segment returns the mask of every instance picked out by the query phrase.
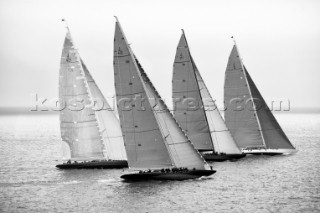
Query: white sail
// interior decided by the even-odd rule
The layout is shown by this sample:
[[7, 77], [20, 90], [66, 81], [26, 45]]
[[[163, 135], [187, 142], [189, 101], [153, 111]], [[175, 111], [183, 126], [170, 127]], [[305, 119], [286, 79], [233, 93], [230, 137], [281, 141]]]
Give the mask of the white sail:
[[110, 106], [100, 90], [86, 67], [82, 60], [81, 61], [82, 65], [85, 76], [85, 79], [89, 87], [90, 92], [93, 100], [96, 104], [94, 105], [96, 117], [99, 125], [99, 129], [104, 143], [104, 150], [103, 148], [104, 155], [107, 159], [118, 160], [126, 160], [126, 154], [121, 130], [119, 121], [116, 116], [113, 112]]
[[77, 160], [86, 160], [105, 159], [102, 151], [103, 145], [94, 111], [91, 106], [91, 101], [88, 89], [86, 84], [82, 67], [79, 55], [73, 44], [70, 33], [68, 30], [65, 38], [60, 67], [59, 92], [59, 96], [62, 104], [66, 106], [60, 113], [60, 123], [61, 135], [63, 143], [64, 155], [64, 159]]
[[292, 145], [276, 120], [272, 114], [260, 93], [243, 65], [236, 45], [234, 45], [230, 55], [226, 71], [225, 82], [225, 90], [224, 94], [225, 98], [225, 102], [227, 109], [225, 113], [225, 118], [227, 126], [230, 130], [235, 140], [240, 148], [251, 148], [260, 147], [272, 149], [295, 149]]
[[[129, 46], [118, 21], [116, 23], [114, 46], [114, 65], [116, 86], [117, 100], [120, 120], [125, 143], [130, 168], [161, 168], [169, 166], [201, 169], [205, 169], [205, 162], [199, 153], [195, 150], [193, 146], [176, 122], [143, 70], [133, 54], [132, 50]], [[143, 100], [142, 108], [132, 103], [131, 99], [138, 96]], [[119, 104], [125, 100], [129, 101], [130, 110], [126, 110]]]
[[[205, 126], [208, 130], [210, 143], [213, 147], [214, 152], [218, 153], [235, 154], [241, 154], [240, 150], [233, 139], [230, 132], [221, 116], [219, 111], [198, 70], [191, 55], [186, 39], [185, 35], [183, 32], [177, 50], [174, 68], [173, 82], [173, 86], [176, 90], [173, 89], [173, 97], [176, 98], [182, 95], [187, 97], [191, 97], [198, 102], [199, 108], [195, 111], [203, 111], [205, 114], [199, 114], [198, 120], [201, 126]], [[186, 120], [190, 120], [195, 116], [180, 108], [176, 108], [175, 115], [179, 123], [186, 117]], [[199, 133], [199, 129], [197, 125], [188, 125], [186, 130], [189, 137], [198, 137]], [[192, 91], [187, 90], [191, 87], [184, 84], [191, 85]], [[180, 91], [177, 93], [177, 88]]]
[[[73, 43], [69, 29], [65, 39], [61, 60], [59, 87], [59, 93], [60, 99], [66, 106], [60, 113], [60, 119], [61, 135], [63, 143], [63, 154], [65, 160], [103, 160], [107, 159], [116, 160], [125, 160], [126, 157], [122, 135], [119, 122], [113, 112], [106, 109], [111, 109], [80, 57]], [[94, 104], [95, 99], [99, 102], [104, 102], [106, 110], [96, 110]]]

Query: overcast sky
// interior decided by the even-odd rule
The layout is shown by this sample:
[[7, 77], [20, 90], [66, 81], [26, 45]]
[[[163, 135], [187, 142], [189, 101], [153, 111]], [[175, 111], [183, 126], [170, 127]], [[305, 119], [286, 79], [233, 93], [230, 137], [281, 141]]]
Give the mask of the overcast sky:
[[38, 93], [40, 97], [53, 98], [58, 96], [58, 77], [62, 47], [66, 30], [60, 19], [64, 18], [67, 20], [80, 54], [105, 96], [114, 95], [113, 58], [114, 15], [117, 15], [120, 21], [133, 50], [147, 73], [166, 102], [171, 106], [171, 83], [173, 63], [176, 49], [181, 33], [180, 28], [184, 28], [192, 55], [212, 95], [220, 105], [223, 101], [223, 93], [224, 73], [233, 43], [230, 37], [235, 36], [245, 65], [263, 96], [268, 100], [289, 99], [293, 107], [320, 107], [320, 0], [268, 0], [264, 1], [250, 0], [195, 0], [156, 0], [136, 1], [107, 0], [0, 0], [0, 106], [30, 106], [34, 103], [31, 94]]

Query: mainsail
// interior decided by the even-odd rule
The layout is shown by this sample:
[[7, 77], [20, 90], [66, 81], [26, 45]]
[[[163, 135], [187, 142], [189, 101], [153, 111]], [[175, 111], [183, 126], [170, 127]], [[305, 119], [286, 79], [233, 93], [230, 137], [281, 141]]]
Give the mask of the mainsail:
[[126, 159], [119, 123], [116, 119], [115, 115], [110, 111], [104, 110], [95, 112], [93, 99], [102, 99], [107, 104], [104, 98], [81, 59], [73, 42], [68, 28], [64, 43], [61, 60], [59, 80], [59, 92], [60, 102], [64, 107], [60, 112], [60, 125], [63, 148], [63, 156], [65, 160], [74, 160], [74, 161], [114, 159]]
[[230, 55], [226, 71], [224, 93], [225, 102], [227, 109], [225, 113], [225, 117], [226, 123], [239, 147], [242, 148], [255, 148], [278, 149], [294, 149], [293, 145], [292, 145], [268, 107], [265, 101], [261, 95], [241, 61], [238, 50], [235, 44]]
[[183, 31], [178, 45], [174, 63], [173, 78], [173, 97], [175, 105], [174, 108], [174, 115], [176, 119], [198, 150], [212, 150], [216, 153], [237, 154], [241, 154], [240, 150], [233, 139], [222, 117], [201, 76], [191, 55], [184, 32]]
[[114, 61], [115, 83], [119, 116], [128, 158], [129, 167], [135, 169], [148, 168], [183, 167], [201, 169], [205, 169], [205, 161], [195, 149], [187, 137], [180, 128], [152, 84], [133, 53], [127, 41], [118, 20], [115, 27], [114, 52]]

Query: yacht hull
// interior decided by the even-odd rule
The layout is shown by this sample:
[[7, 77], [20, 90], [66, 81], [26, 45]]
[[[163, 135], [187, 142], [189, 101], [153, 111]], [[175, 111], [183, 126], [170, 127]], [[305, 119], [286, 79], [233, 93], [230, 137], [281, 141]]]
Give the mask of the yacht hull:
[[196, 171], [180, 172], [171, 172], [167, 173], [155, 172], [146, 172], [140, 173], [126, 174], [121, 176], [121, 178], [125, 179], [127, 181], [139, 181], [158, 180], [179, 181], [199, 178], [203, 176], [209, 176], [215, 173], [217, 171], [213, 170], [194, 170]]
[[223, 155], [211, 154], [204, 154], [202, 155], [205, 160], [208, 161], [221, 162], [229, 160], [237, 160], [246, 156], [246, 154], [227, 154]]
[[110, 161], [104, 161], [90, 162], [72, 163], [68, 163], [60, 164], [56, 165], [57, 168], [62, 169], [103, 169], [123, 168], [127, 168], [128, 166], [128, 165], [127, 161], [123, 160], [114, 160]]
[[280, 155], [286, 155], [293, 154], [297, 152], [297, 150], [293, 149], [255, 149], [249, 150], [243, 149], [242, 152], [246, 154], [259, 155], [267, 155], [271, 156]]

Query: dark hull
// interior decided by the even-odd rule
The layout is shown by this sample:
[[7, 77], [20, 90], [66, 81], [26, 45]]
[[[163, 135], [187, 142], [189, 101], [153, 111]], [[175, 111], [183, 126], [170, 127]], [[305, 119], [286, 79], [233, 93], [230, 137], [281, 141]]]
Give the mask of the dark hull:
[[217, 171], [213, 170], [195, 170], [197, 171], [179, 172], [176, 173], [172, 172], [168, 173], [154, 172], [146, 172], [142, 173], [126, 174], [121, 176], [121, 178], [125, 179], [127, 181], [139, 181], [158, 180], [175, 180], [179, 181], [191, 179], [199, 178], [203, 176], [209, 176], [215, 173]]
[[221, 162], [229, 160], [237, 160], [246, 156], [246, 154], [227, 154], [223, 155], [211, 154], [203, 154], [203, 158], [207, 161]]
[[94, 168], [103, 169], [122, 168], [127, 168], [128, 166], [128, 165], [127, 161], [121, 160], [114, 160], [112, 161], [103, 161], [93, 162], [77, 163], [73, 163], [67, 164], [69, 163], [55, 165], [57, 168], [62, 169], [96, 169]]

